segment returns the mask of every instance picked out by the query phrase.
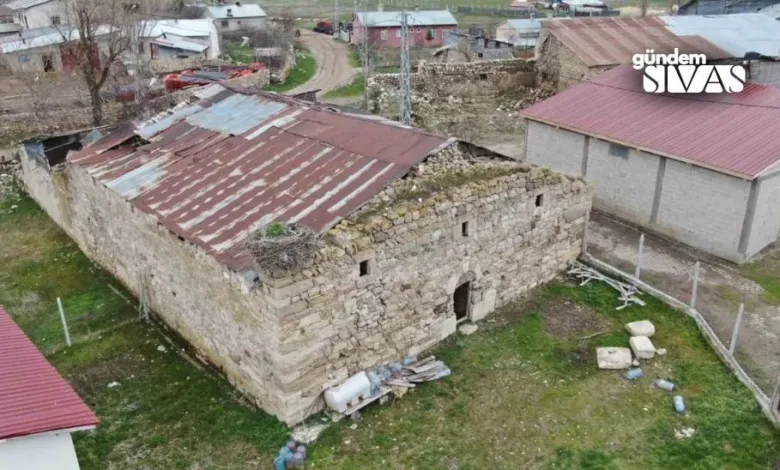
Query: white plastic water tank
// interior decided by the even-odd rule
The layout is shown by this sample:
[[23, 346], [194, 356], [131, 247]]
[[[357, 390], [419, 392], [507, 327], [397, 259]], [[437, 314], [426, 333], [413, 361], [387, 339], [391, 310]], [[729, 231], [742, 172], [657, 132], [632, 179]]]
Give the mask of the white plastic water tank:
[[330, 408], [340, 413], [345, 412], [347, 407], [352, 400], [356, 398], [366, 399], [370, 397], [371, 384], [365, 372], [361, 372], [352, 376], [338, 386], [326, 390], [324, 395], [326, 403]]

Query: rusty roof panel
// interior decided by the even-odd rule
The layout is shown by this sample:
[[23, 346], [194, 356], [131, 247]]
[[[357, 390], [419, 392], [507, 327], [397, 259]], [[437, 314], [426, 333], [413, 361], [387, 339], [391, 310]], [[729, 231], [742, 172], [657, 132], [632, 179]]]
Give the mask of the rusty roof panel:
[[85, 167], [89, 173], [142, 210], [153, 215], [173, 232], [210, 253], [230, 268], [239, 271], [251, 268], [251, 260], [243, 245], [246, 236], [260, 226], [276, 221], [300, 224], [317, 232], [324, 232], [377, 194], [394, 179], [408, 172], [411, 166], [451, 141], [389, 121], [333, 112], [309, 103], [271, 94], [247, 94], [216, 87], [199, 94], [205, 98], [193, 105], [180, 106], [141, 125], [135, 132], [148, 141], [139, 145], [127, 131], [110, 135], [67, 157], [71, 163]]
[[672, 53], [676, 47], [680, 53], [703, 53], [709, 59], [725, 59], [733, 56], [698, 35], [680, 36], [669, 30], [664, 22], [654, 17], [636, 18], [614, 17], [575, 18], [565, 21], [547, 20], [542, 22], [543, 28], [548, 30], [589, 67], [614, 65], [630, 63], [634, 54], [643, 53], [648, 49], [652, 49], [657, 53]]

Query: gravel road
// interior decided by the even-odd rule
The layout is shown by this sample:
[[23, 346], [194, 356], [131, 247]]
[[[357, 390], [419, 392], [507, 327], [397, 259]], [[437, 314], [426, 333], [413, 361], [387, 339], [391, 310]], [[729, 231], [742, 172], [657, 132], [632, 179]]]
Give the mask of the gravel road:
[[301, 31], [301, 42], [314, 56], [316, 63], [316, 70], [314, 76], [304, 84], [289, 91], [285, 94], [291, 95], [319, 89], [323, 93], [350, 83], [354, 75], [360, 71], [350, 66], [349, 61], [349, 49], [347, 44], [333, 40], [332, 36], [306, 31]]

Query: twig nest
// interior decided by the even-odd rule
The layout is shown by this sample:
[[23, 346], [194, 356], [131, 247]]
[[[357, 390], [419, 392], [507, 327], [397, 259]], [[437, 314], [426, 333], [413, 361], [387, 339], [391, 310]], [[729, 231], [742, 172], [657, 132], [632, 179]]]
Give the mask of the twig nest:
[[274, 223], [267, 226], [261, 227], [250, 235], [247, 241], [247, 248], [253, 258], [258, 269], [262, 272], [273, 275], [281, 275], [300, 270], [311, 263], [321, 246], [320, 236], [310, 230], [293, 224]]

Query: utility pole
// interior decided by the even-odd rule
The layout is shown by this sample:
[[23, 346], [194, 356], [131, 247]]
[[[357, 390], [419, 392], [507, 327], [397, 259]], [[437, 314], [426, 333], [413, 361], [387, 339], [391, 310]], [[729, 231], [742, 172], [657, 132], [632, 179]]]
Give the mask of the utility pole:
[[400, 120], [404, 125], [412, 125], [411, 112], [411, 97], [410, 74], [409, 40], [408, 15], [405, 10], [401, 12], [401, 48], [400, 93], [400, 101], [399, 105], [400, 111]]
[[[368, 111], [369, 105], [369, 95], [368, 84], [370, 72], [370, 67], [368, 39], [367, 13], [361, 17], [359, 12], [355, 14], [359, 19], [362, 30], [361, 31], [361, 62], [364, 79], [364, 109]], [[364, 5], [362, 0], [361, 0], [360, 7], [361, 11]]]
[[333, 27], [337, 37], [341, 38], [340, 32], [339, 21], [340, 17], [339, 6], [339, 0], [335, 0], [335, 14]]

